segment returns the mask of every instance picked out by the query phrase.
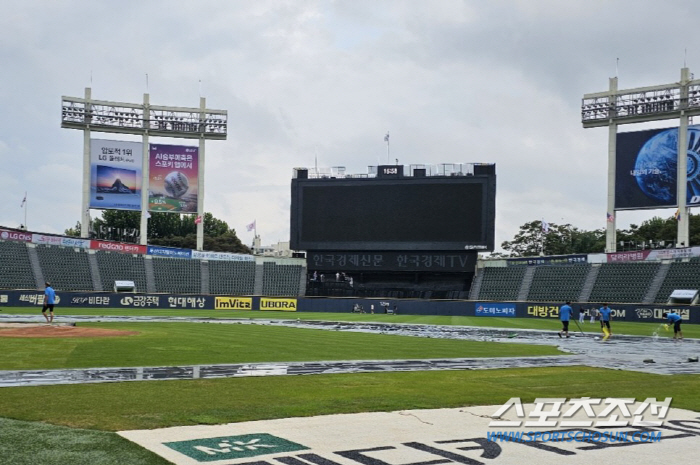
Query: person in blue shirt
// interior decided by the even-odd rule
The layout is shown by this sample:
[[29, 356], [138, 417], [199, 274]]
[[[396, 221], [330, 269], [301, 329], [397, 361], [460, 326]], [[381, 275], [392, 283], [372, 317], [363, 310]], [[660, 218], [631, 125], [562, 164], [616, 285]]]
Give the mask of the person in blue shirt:
[[[44, 284], [46, 285], [44, 297], [44, 301], [42, 309], [42, 313], [48, 323], [52, 323], [54, 318], [54, 308], [56, 295], [54, 290], [48, 281]], [[49, 316], [45, 313], [49, 310]]]
[[[611, 314], [611, 309], [609, 308], [607, 303], [604, 303], [602, 307], [599, 310], [601, 329], [605, 336], [608, 337], [612, 335], [610, 324]], [[607, 329], [607, 335], [606, 332], [606, 327]]]
[[559, 310], [559, 316], [562, 323], [562, 330], [558, 334], [561, 339], [563, 332], [568, 339], [569, 337], [568, 330], [569, 322], [573, 314], [573, 310], [568, 300]]
[[674, 329], [674, 333], [673, 340], [678, 339], [682, 341], [683, 337], [681, 329], [682, 317], [678, 314], [674, 312], [668, 313], [663, 313], [663, 317], [668, 319], [669, 324], [673, 324]]

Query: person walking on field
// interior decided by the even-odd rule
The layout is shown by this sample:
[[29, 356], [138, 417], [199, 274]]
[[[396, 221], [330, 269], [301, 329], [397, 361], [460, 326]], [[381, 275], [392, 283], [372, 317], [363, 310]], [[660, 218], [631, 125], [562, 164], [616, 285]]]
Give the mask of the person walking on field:
[[[44, 301], [42, 309], [42, 313], [48, 323], [52, 323], [54, 318], [55, 292], [48, 281], [45, 285]], [[46, 314], [47, 310], [49, 310], [49, 315]]]
[[562, 335], [562, 331], [567, 338], [569, 338], [568, 330], [569, 322], [573, 314], [573, 310], [571, 306], [569, 300], [560, 308], [559, 313], [560, 319], [562, 323], [562, 330], [558, 334], [561, 339]]
[[585, 318], [585, 311], [581, 306], [579, 309], [579, 323], [583, 323]]
[[[612, 335], [610, 324], [611, 316], [611, 309], [609, 308], [607, 303], [604, 303], [602, 307], [599, 310], [601, 329], [605, 336], [608, 337]], [[607, 333], [605, 332], [607, 327]]]

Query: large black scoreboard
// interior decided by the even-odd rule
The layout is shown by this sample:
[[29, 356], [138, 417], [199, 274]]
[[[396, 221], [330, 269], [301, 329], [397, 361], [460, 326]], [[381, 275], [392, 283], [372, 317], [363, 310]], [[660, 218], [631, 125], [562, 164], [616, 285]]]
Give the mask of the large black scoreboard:
[[426, 176], [418, 171], [404, 177], [403, 170], [380, 166], [377, 177], [309, 178], [300, 175], [291, 181], [291, 205], [290, 246], [292, 250], [307, 251], [442, 251], [492, 251], [494, 246], [496, 177], [494, 165], [486, 165], [472, 174], [451, 176]]

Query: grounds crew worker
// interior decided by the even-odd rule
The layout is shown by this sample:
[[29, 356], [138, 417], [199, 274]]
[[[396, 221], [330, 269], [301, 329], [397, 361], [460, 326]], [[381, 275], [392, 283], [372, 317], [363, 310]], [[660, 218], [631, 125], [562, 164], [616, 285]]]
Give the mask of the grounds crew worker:
[[[46, 285], [44, 297], [44, 301], [42, 309], [42, 313], [46, 319], [47, 323], [52, 323], [54, 316], [55, 292], [48, 281], [44, 284]], [[49, 311], [50, 317], [46, 315], [47, 308]]]
[[663, 313], [663, 317], [668, 319], [669, 324], [673, 324], [674, 329], [674, 333], [673, 340], [677, 339], [682, 340], [683, 338], [681, 329], [682, 317], [678, 314], [674, 312], [668, 313]]
[[573, 314], [573, 310], [570, 305], [570, 301], [568, 301], [559, 309], [559, 316], [562, 323], [562, 330], [558, 334], [561, 339], [562, 335], [562, 331], [567, 338], [569, 338], [568, 330], [569, 322]]

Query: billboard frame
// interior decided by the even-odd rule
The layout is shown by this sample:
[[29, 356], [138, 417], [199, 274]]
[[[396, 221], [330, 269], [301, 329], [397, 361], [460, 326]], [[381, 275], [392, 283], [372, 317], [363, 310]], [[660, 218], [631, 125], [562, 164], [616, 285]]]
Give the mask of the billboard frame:
[[609, 78], [609, 91], [588, 94], [584, 94], [581, 105], [581, 118], [583, 128], [608, 127], [608, 171], [606, 249], [607, 254], [616, 252], [616, 211], [615, 207], [616, 175], [616, 155], [617, 126], [623, 124], [631, 124], [672, 119], [679, 119], [677, 170], [677, 191], [678, 221], [676, 247], [689, 247], [689, 209], [686, 198], [687, 180], [687, 158], [686, 153], [689, 118], [695, 115], [700, 115], [700, 80], [691, 80], [690, 69], [683, 67], [680, 82], [655, 86], [618, 90], [618, 77]]
[[[197, 217], [203, 217], [205, 143], [205, 139], [222, 140], [227, 139], [227, 110], [206, 109], [206, 98], [200, 97], [200, 108], [159, 106], [151, 105], [149, 93], [145, 93], [142, 104], [96, 100], [92, 99], [91, 88], [86, 87], [84, 98], [63, 96], [62, 105], [61, 128], [83, 130], [83, 169], [81, 238], [89, 238], [90, 208], [90, 158], [91, 132], [114, 133], [141, 135], [143, 145], [140, 234], [142, 246], [147, 244], [149, 211], [148, 206], [149, 152], [149, 136], [195, 139], [199, 140], [199, 157]], [[197, 228], [197, 250], [203, 250], [204, 221], [200, 221], [195, 223]]]

